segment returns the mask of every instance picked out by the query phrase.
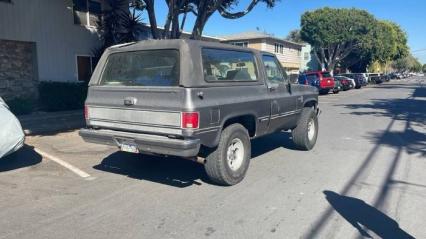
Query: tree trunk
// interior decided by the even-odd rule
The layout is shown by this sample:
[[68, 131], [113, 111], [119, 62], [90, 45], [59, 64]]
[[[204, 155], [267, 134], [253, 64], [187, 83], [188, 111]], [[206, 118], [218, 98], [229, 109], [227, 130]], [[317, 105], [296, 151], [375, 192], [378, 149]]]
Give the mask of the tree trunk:
[[146, 11], [147, 9], [150, 24], [150, 28], [152, 36], [153, 39], [157, 39], [160, 37], [158, 31], [156, 18], [155, 13], [153, 0], [145, 0], [146, 6]]

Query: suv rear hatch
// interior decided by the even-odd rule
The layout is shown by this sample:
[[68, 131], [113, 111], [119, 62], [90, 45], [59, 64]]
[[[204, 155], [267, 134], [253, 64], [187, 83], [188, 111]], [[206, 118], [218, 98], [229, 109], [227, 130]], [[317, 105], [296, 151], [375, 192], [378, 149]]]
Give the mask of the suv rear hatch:
[[321, 88], [330, 89], [334, 88], [334, 79], [329, 72], [321, 72], [320, 75], [321, 75], [320, 80], [320, 86]]
[[179, 87], [179, 51], [170, 49], [160, 50], [128, 51], [113, 53], [109, 55], [99, 77], [90, 85], [85, 107], [86, 121], [89, 127], [135, 132], [160, 134], [165, 135], [181, 135], [181, 108], [184, 103], [184, 88]]

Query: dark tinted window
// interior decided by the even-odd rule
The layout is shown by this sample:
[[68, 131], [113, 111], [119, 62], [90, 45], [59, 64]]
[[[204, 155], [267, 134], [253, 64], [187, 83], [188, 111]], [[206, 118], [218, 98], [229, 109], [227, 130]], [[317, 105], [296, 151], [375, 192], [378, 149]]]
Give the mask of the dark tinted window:
[[306, 75], [307, 80], [312, 81], [313, 80], [317, 80], [319, 78], [317, 74], [310, 74]]
[[101, 85], [112, 85], [135, 86], [177, 86], [179, 81], [179, 52], [176, 50], [148, 50], [144, 51], [115, 53], [109, 56], [103, 73], [101, 79]]
[[321, 73], [323, 77], [327, 78], [332, 77], [330, 73], [328, 72], [323, 72]]
[[257, 72], [255, 63], [255, 59], [253, 54], [249, 52], [243, 52], [230, 50], [208, 49], [202, 49], [202, 56], [204, 76], [206, 81], [257, 81]]

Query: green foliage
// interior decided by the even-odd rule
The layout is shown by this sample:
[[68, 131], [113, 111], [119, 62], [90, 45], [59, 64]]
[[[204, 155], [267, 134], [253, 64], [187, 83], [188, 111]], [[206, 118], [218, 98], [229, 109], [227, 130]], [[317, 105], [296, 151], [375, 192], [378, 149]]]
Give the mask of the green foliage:
[[302, 39], [312, 45], [315, 53], [321, 64], [329, 70], [332, 71], [337, 63], [346, 68], [352, 68], [358, 71], [364, 71], [366, 67], [376, 61], [382, 64], [407, 56], [408, 52], [407, 39], [406, 33], [396, 24], [392, 22], [376, 20], [374, 16], [363, 10], [353, 9], [340, 9], [325, 8], [306, 13], [302, 17], [302, 23], [301, 35]]
[[286, 40], [298, 43], [303, 43], [303, 41], [301, 37], [301, 34], [299, 29], [295, 29], [291, 31], [290, 31], [286, 38], [285, 38]]
[[423, 73], [426, 73], [426, 64], [424, 64], [422, 68]]
[[399, 72], [421, 72], [423, 67], [422, 66], [418, 59], [411, 55], [411, 54], [407, 56], [402, 58], [396, 59], [391, 66]]
[[378, 21], [374, 28], [373, 33], [367, 40], [367, 44], [365, 44], [362, 50], [366, 56], [369, 54], [372, 61], [376, 60], [382, 63], [406, 57], [408, 54], [407, 37], [405, 32], [396, 24], [392, 22], [388, 21]]
[[35, 104], [34, 105], [34, 100], [30, 99], [20, 98], [16, 98], [5, 102], [9, 107], [10, 111], [16, 115], [22, 115], [29, 114], [33, 111]]
[[359, 42], [362, 36], [369, 33], [374, 22], [374, 17], [366, 11], [352, 8], [353, 9], [334, 9], [326, 7], [326, 8], [316, 10], [311, 12], [307, 12], [303, 14], [301, 23], [302, 27], [301, 32], [302, 39], [316, 47], [326, 47], [329, 45], [352, 42]]
[[374, 16], [363, 10], [353, 9], [335, 9], [326, 7], [321, 9], [304, 13], [301, 20], [301, 35], [302, 39], [312, 45], [315, 53], [320, 61], [321, 64], [329, 70], [333, 70], [336, 64], [346, 57], [355, 50], [366, 40], [363, 40], [371, 34], [376, 21]]
[[95, 51], [102, 51], [106, 48], [113, 45], [118, 44], [130, 42], [138, 40], [138, 35], [142, 33], [142, 26], [141, 17], [139, 11], [143, 9], [141, 5], [142, 3], [138, 1], [120, 0], [107, 0], [106, 3], [108, 7], [102, 12], [102, 16], [98, 23], [99, 27], [99, 31], [103, 44], [102, 49], [95, 49]]
[[39, 99], [42, 106], [44, 110], [49, 111], [56, 111], [69, 110], [82, 109], [87, 95], [87, 85], [84, 83], [62, 82], [41, 82], [39, 86]]

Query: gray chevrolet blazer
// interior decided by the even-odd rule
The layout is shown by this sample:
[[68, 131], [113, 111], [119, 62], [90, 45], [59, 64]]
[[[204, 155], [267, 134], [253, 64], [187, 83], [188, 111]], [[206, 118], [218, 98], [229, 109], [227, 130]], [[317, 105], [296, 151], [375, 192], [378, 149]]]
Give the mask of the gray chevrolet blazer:
[[88, 142], [117, 146], [122, 151], [147, 154], [180, 156], [203, 163], [207, 173], [213, 182], [224, 185], [232, 185], [242, 181], [248, 168], [251, 156], [251, 146], [250, 139], [282, 131], [291, 130], [294, 144], [302, 150], [311, 150], [316, 142], [318, 131], [318, 91], [314, 87], [290, 83], [279, 62], [273, 54], [246, 48], [224, 44], [190, 40], [149, 40], [110, 47], [103, 54], [91, 78], [85, 108], [86, 128], [80, 130], [81, 137]]

